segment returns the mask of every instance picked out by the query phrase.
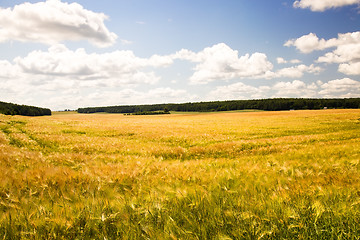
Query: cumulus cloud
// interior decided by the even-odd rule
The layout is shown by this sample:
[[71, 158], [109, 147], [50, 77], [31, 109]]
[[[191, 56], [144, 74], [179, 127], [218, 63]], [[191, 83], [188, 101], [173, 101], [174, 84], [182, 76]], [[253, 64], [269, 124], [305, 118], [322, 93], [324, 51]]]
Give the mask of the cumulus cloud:
[[277, 63], [280, 64], [286, 64], [288, 63], [297, 64], [301, 63], [301, 61], [297, 59], [293, 59], [289, 61], [284, 59], [285, 58], [279, 57], [277, 58], [276, 59]]
[[[306, 73], [318, 74], [323, 69], [313, 64], [309, 65], [301, 64], [280, 69], [274, 71], [271, 63], [263, 53], [246, 54], [242, 56], [225, 44], [221, 43], [204, 49], [198, 52], [183, 49], [171, 55], [154, 55], [147, 58], [139, 58], [131, 51], [116, 51], [105, 53], [89, 53], [82, 49], [72, 50], [61, 44], [52, 45], [48, 50], [33, 51], [22, 57], [17, 57], [12, 61], [0, 60], [0, 94], [4, 100], [21, 103], [25, 103], [57, 109], [101, 105], [154, 103], [165, 102], [180, 102], [206, 100], [218, 100], [281, 97], [328, 97], [355, 96], [356, 91], [359, 92], [358, 82], [352, 79], [342, 80], [334, 80], [327, 83], [306, 83], [300, 80], [278, 82], [264, 86], [253, 86], [239, 82], [225, 86], [219, 86], [203, 98], [193, 95], [182, 89], [173, 89], [156, 85], [162, 79], [156, 73], [156, 69], [166, 67], [172, 64], [177, 60], [182, 60], [194, 63], [194, 72], [189, 79], [189, 84], [202, 84], [217, 80], [252, 79], [299, 78]], [[356, 55], [347, 56], [348, 50], [339, 47], [332, 53], [338, 57], [332, 57], [340, 64], [339, 71], [351, 74], [359, 74], [359, 67]], [[281, 59], [276, 60], [280, 62], [292, 63], [296, 61]]]
[[[171, 61], [168, 57], [164, 57], [155, 55], [148, 58], [140, 58], [135, 56], [132, 51], [118, 51], [107, 53], [98, 54], [94, 53], [89, 54], [83, 49], [71, 50], [63, 45], [59, 44], [50, 47], [47, 51], [32, 51], [27, 56], [15, 58], [12, 62], [4, 60], [0, 61], [0, 95], [3, 101], [6, 101], [23, 104], [24, 103], [47, 107], [54, 109], [73, 108], [87, 103], [91, 104], [95, 103], [90, 96], [96, 91], [103, 92], [101, 105], [107, 103], [107, 98], [112, 99], [114, 104], [121, 104], [124, 100], [115, 94], [115, 91], [132, 88], [144, 88], [152, 86], [159, 82], [160, 78], [155, 72], [155, 68], [166, 67]], [[150, 93], [142, 95], [148, 97], [147, 101], [155, 100], [159, 100], [159, 96], [167, 96], [166, 100], [170, 100], [179, 95], [184, 96], [188, 96], [183, 92], [175, 90], [163, 89], [152, 93], [157, 94], [150, 97]], [[145, 98], [140, 98], [141, 92], [130, 96], [128, 102], [138, 100], [143, 100], [142, 103], [146, 103]], [[106, 95], [110, 88], [114, 91], [114, 95]]]
[[303, 77], [305, 73], [308, 73], [317, 74], [324, 70], [320, 67], [313, 64], [309, 65], [309, 66], [302, 64], [294, 66], [280, 69], [274, 72], [273, 71], [269, 71], [267, 72], [263, 75], [258, 76], [257, 78], [271, 79], [280, 78], [299, 78]]
[[330, 63], [339, 63], [338, 71], [347, 75], [360, 75], [360, 32], [356, 32], [352, 33], [348, 33], [343, 35], [342, 41], [339, 40], [335, 50], [329, 52], [322, 56], [318, 58], [317, 62]]
[[316, 50], [324, 50], [330, 48], [335, 48], [334, 50], [326, 53], [318, 58], [316, 62], [329, 63], [338, 63], [339, 65], [338, 71], [348, 75], [360, 75], [359, 65], [360, 59], [360, 31], [342, 34], [338, 34], [338, 37], [327, 40], [323, 39], [319, 39], [315, 34], [311, 33], [303, 36], [297, 39], [293, 39], [286, 42], [284, 46], [295, 46], [299, 50], [304, 53], [309, 53]]
[[298, 64], [301, 63], [301, 60], [296, 59], [292, 59], [291, 61], [290, 59], [290, 63], [294, 64]]
[[159, 79], [153, 71], [148, 71], [142, 70], [147, 67], [164, 67], [171, 63], [171, 59], [155, 55], [147, 59], [136, 57], [132, 51], [116, 51], [108, 53], [98, 54], [95, 53], [89, 54], [83, 49], [78, 49], [74, 51], [70, 50], [63, 45], [60, 44], [49, 47], [48, 51], [35, 51], [31, 52], [25, 57], [18, 57], [14, 59], [14, 67], [16, 66], [22, 74], [33, 75], [32, 79], [57, 79], [59, 78], [71, 80], [88, 81], [85, 85], [98, 84], [108, 85], [139, 84], [155, 84]]
[[59, 0], [48, 0], [44, 2], [32, 3], [27, 2], [8, 9], [0, 8], [0, 42], [15, 40], [23, 42], [38, 42], [51, 45], [67, 40], [71, 40], [75, 41], [82, 40], [87, 40], [91, 43], [99, 47], [106, 47], [114, 44], [117, 38], [116, 34], [109, 31], [103, 22], [109, 18], [104, 13], [97, 13], [84, 9], [79, 3], [64, 3]]
[[338, 71], [347, 75], [360, 75], [360, 62], [355, 62], [353, 63], [344, 63], [339, 65]]
[[329, 47], [331, 47], [334, 45], [330, 45], [327, 41], [323, 39], [319, 39], [316, 34], [312, 33], [307, 34], [309, 35], [305, 35], [297, 39], [292, 39], [287, 41], [284, 45], [284, 46], [291, 47], [289, 46], [294, 46], [299, 50], [304, 53], [309, 53], [315, 50], [322, 50]]
[[129, 45], [133, 43], [134, 42], [124, 39], [120, 39], [121, 44], [124, 45]]
[[331, 8], [336, 8], [350, 5], [359, 4], [360, 4], [360, 0], [298, 0], [293, 3], [294, 8], [309, 8], [313, 11], [319, 11], [321, 12]]
[[356, 97], [360, 97], [360, 82], [349, 78], [339, 79], [331, 80], [325, 83], [320, 81], [307, 83], [301, 80], [285, 81], [280, 81], [271, 85], [261, 86], [253, 86], [245, 84], [241, 82], [236, 83], [225, 86], [219, 86], [208, 94], [207, 100], [223, 100], [246, 99], [250, 99], [273, 98], [278, 97], [301, 98], [337, 98]]
[[246, 54], [239, 57], [238, 52], [232, 49], [225, 44], [218, 44], [196, 53], [185, 49], [170, 55], [154, 55], [147, 58], [140, 58], [134, 55], [133, 51], [117, 51], [99, 54], [95, 53], [87, 53], [84, 49], [70, 50], [64, 45], [59, 44], [51, 46], [47, 51], [33, 51], [24, 57], [18, 57], [14, 59], [13, 63], [6, 61], [0, 61], [0, 68], [1, 70], [0, 77], [29, 79], [32, 84], [54, 84], [56, 80], [73, 81], [77, 81], [78, 86], [87, 87], [102, 87], [147, 84], [156, 84], [160, 79], [152, 69], [162, 67], [166, 67], [174, 63], [175, 59], [180, 59], [196, 63], [193, 74], [189, 79], [190, 84], [203, 84], [218, 80], [228, 80], [238, 78], [262, 78], [266, 79], [281, 78], [300, 78], [306, 73], [318, 73], [323, 69], [313, 65], [307, 66], [303, 64], [282, 69], [272, 72], [273, 65], [267, 59], [266, 55], [262, 53]]
[[318, 58], [318, 62], [331, 63], [341, 63], [345, 62], [358, 61], [360, 58], [360, 41], [359, 39], [359, 43], [353, 44], [347, 44], [338, 46], [334, 51], [325, 54], [325, 55]]
[[291, 82], [278, 82], [271, 87], [271, 89], [276, 92], [271, 97], [306, 97], [313, 98], [311, 97], [330, 98], [360, 97], [360, 82], [349, 78], [344, 78], [340, 79], [331, 80], [326, 83], [319, 81], [311, 83], [306, 83], [299, 80], [295, 80]]
[[353, 33], [338, 34], [338, 38], [334, 38], [327, 40], [323, 39], [319, 39], [316, 34], [312, 33], [310, 33], [307, 35], [301, 36], [300, 38], [296, 39], [291, 39], [287, 41], [284, 45], [284, 46], [291, 47], [289, 46], [294, 46], [300, 51], [304, 53], [308, 53], [312, 52], [316, 50], [323, 50], [329, 48], [336, 47], [344, 45], [352, 44], [356, 44], [360, 43], [360, 32], [351, 32]]
[[[192, 99], [193, 95], [187, 94], [184, 90], [156, 87], [160, 77], [155, 73], [155, 69], [169, 66], [174, 60], [169, 56], [154, 55], [147, 58], [136, 57], [132, 51], [117, 51], [106, 53], [88, 53], [83, 49], [71, 50], [61, 44], [50, 46], [47, 51], [33, 51], [22, 57], [17, 57], [12, 61], [0, 60], [0, 93], [2, 100], [18, 103], [24, 103], [48, 107], [53, 109], [74, 108], [72, 107], [113, 104], [126, 104], [186, 101], [186, 99]], [[134, 90], [138, 88], [147, 90]]]
[[279, 57], [276, 59], [278, 64], [284, 64], [288, 62], [284, 59], [285, 58], [280, 57]]
[[[246, 54], [242, 56], [239, 56], [238, 51], [232, 49], [224, 43], [220, 43], [196, 53], [186, 49], [183, 49], [172, 55], [171, 54], [172, 59], [181, 59], [197, 63], [194, 69], [194, 73], [189, 79], [191, 84], [204, 84], [218, 80], [242, 79], [245, 78], [262, 79], [284, 78], [282, 77], [297, 78], [302, 77], [306, 72], [318, 74], [323, 69], [313, 65], [307, 66], [303, 64], [273, 71], [273, 65], [267, 58], [266, 54], [257, 52], [252, 54]], [[276, 59], [279, 64], [290, 63], [295, 64], [300, 63], [300, 60], [294, 59], [288, 61], [280, 57]]]
[[274, 85], [272, 86], [272, 90], [276, 91], [275, 92], [273, 96], [274, 97], [315, 97], [317, 93], [317, 88], [318, 88], [315, 83], [307, 84], [304, 82], [299, 80], [295, 80], [291, 82], [278, 82]]
[[224, 43], [220, 43], [196, 53], [184, 49], [173, 55], [173, 59], [180, 59], [187, 60], [198, 63], [194, 68], [195, 72], [190, 78], [190, 82], [193, 84], [203, 84], [217, 80], [227, 80], [236, 78], [253, 77], [263, 75], [268, 71], [270, 71], [273, 67], [272, 63], [268, 61], [266, 54], [260, 53], [246, 54], [239, 57], [238, 51], [232, 49]]
[[[162, 88], [155, 88], [144, 91], [132, 89], [133, 88], [126, 88], [121, 90], [113, 91], [96, 91], [86, 96], [83, 96], [81, 100], [77, 104], [81, 107], [95, 106], [116, 105], [150, 104], [164, 103], [175, 102], [173, 103], [180, 102], [193, 101], [197, 96], [189, 94], [186, 90], [182, 89]], [[72, 104], [69, 100], [68, 105]]]
[[[194, 101], [199, 98], [195, 95], [189, 93], [183, 89], [161, 88], [157, 87], [146, 90], [137, 90], [133, 88], [109, 89], [110, 88], [104, 89], [95, 88], [89, 91], [89, 89], [79, 88], [68, 81], [64, 82], [59, 81], [57, 84], [65, 88], [67, 84], [68, 89], [60, 88], [55, 91], [51, 85], [51, 89], [46, 89], [46, 85], [36, 86], [29, 85], [25, 81], [22, 86], [15, 87], [14, 85], [5, 86], [0, 84], [0, 93], [2, 96], [2, 101], [7, 101], [22, 104], [26, 103], [26, 104], [52, 108], [52, 110], [72, 109], [80, 107], [121, 105], [144, 104], [150, 104], [161, 103]], [[9, 92], [9, 87], [14, 88], [15, 91]]]
[[299, 65], [281, 69], [275, 72], [271, 78], [279, 78], [283, 77], [292, 78], [299, 78], [303, 76], [305, 72], [306, 73], [312, 73], [317, 74], [323, 70], [321, 67], [316, 66], [313, 64], [312, 64], [309, 66], [307, 66], [303, 64]]
[[217, 99], [218, 100], [251, 99], [271, 98], [278, 97], [318, 97], [318, 92], [319, 86], [315, 83], [310, 83], [308, 84], [299, 80], [295, 80], [290, 82], [282, 81], [276, 83], [268, 86], [261, 86], [257, 87], [244, 84], [240, 82], [232, 84], [225, 86], [221, 86], [210, 92], [207, 99], [213, 100]]
[[[326, 83], [320, 82], [321, 81], [308, 83], [300, 80], [288, 81], [281, 81], [270, 85], [262, 86], [253, 86], [240, 82], [224, 86], [217, 87], [203, 98], [199, 98], [199, 96], [194, 95], [183, 89], [161, 88], [155, 88], [144, 91], [140, 91], [128, 88], [116, 91], [96, 91], [89, 95], [81, 96], [78, 93], [75, 98], [78, 105], [82, 107], [91, 106], [98, 106], [122, 104], [131, 104], [181, 102], [205, 100], [223, 100], [246, 99], [255, 99], [281, 97], [310, 98], [319, 98], [323, 97], [330, 98], [353, 97], [360, 97], [360, 82], [348, 78], [332, 80]], [[52, 105], [59, 104], [57, 101], [62, 100], [67, 105], [59, 109], [74, 107], [74, 100], [69, 92], [69, 96], [66, 100], [51, 96]]]
[[321, 88], [322, 90], [318, 93], [321, 95], [325, 97], [331, 97], [360, 97], [360, 82], [349, 78], [342, 78], [344, 79], [340, 79], [332, 80], [326, 83], [321, 84]]
[[232, 84], [225, 86], [220, 86], [218, 87], [214, 90], [209, 93], [207, 97], [210, 100], [232, 100], [241, 99], [260, 98], [264, 96], [270, 88], [268, 86], [256, 87], [244, 84], [245, 83], [239, 82], [237, 83]]
[[11, 79], [17, 76], [18, 74], [19, 69], [8, 61], [6, 60], [0, 60], [0, 79]]

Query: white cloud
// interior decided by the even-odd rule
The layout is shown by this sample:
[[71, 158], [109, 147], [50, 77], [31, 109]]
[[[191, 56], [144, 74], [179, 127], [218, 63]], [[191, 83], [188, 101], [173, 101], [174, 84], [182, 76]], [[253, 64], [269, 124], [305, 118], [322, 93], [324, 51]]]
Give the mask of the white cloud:
[[[3, 100], [23, 104], [30, 104], [58, 109], [71, 108], [83, 106], [114, 104], [121, 104], [125, 102], [129, 104], [176, 100], [177, 99], [185, 100], [189, 95], [182, 90], [163, 89], [151, 90], [147, 92], [136, 91], [126, 95], [123, 89], [150, 86], [154, 86], [160, 79], [152, 69], [168, 66], [173, 61], [169, 57], [155, 55], [149, 58], [137, 58], [132, 51], [116, 51], [108, 53], [98, 54], [94, 53], [90, 54], [83, 49], [71, 50], [60, 44], [50, 47], [47, 51], [33, 51], [24, 57], [17, 57], [11, 62], [4, 60], [0, 62], [0, 94]], [[100, 101], [96, 101], [96, 96], [101, 97]]]
[[115, 43], [117, 37], [115, 33], [110, 32], [103, 22], [109, 18], [102, 13], [97, 13], [84, 9], [79, 3], [64, 3], [59, 0], [48, 0], [44, 2], [32, 3], [27, 2], [16, 6], [12, 9], [8, 8], [6, 9], [0, 8], [0, 42], [15, 40], [23, 42], [38, 42], [51, 45], [68, 40], [76, 41], [81, 40], [86, 40], [99, 47], [106, 47]]
[[227, 80], [237, 78], [242, 78], [247, 77], [252, 78], [260, 75], [264, 75], [266, 72], [271, 70], [274, 66], [267, 59], [266, 55], [262, 53], [245, 54], [244, 56], [239, 56], [237, 51], [232, 49], [224, 43], [221, 43], [207, 48], [197, 53], [195, 53], [184, 49], [173, 55], [173, 59], [181, 59], [199, 63], [194, 67], [195, 73], [190, 78], [190, 82], [193, 84], [203, 84], [217, 80]]
[[124, 39], [120, 39], [121, 44], [124, 45], [129, 45], [133, 43], [134, 42]]
[[179, 99], [183, 100], [187, 97], [191, 97], [187, 94], [185, 90], [178, 90], [167, 88], [159, 88], [151, 89], [147, 91], [140, 91], [128, 88], [115, 91], [96, 91], [89, 95], [83, 97], [82, 102], [77, 103], [82, 107], [91, 106], [119, 105], [148, 104], [161, 103], [165, 103], [179, 100]]
[[323, 39], [319, 39], [314, 33], [310, 33], [307, 35], [305, 35], [297, 39], [292, 39], [287, 41], [284, 45], [284, 46], [291, 47], [289, 46], [294, 46], [299, 50], [304, 53], [309, 53], [315, 50], [322, 50], [328, 47], [327, 44], [327, 42]]
[[284, 64], [288, 62], [284, 59], [285, 58], [280, 57], [279, 57], [276, 59], [278, 64]]
[[172, 63], [170, 58], [154, 55], [148, 59], [136, 57], [132, 51], [116, 51], [108, 53], [98, 54], [95, 53], [89, 54], [83, 49], [78, 49], [74, 51], [70, 50], [63, 45], [59, 44], [50, 47], [47, 51], [35, 51], [31, 52], [25, 57], [18, 57], [14, 59], [15, 66], [21, 70], [20, 74], [25, 74], [29, 76], [28, 78], [46, 82], [55, 79], [87, 81], [89, 82], [82, 85], [99, 86], [116, 86], [130, 84], [155, 84], [159, 79], [153, 71], [145, 71], [145, 67], [164, 67]]
[[292, 59], [291, 61], [290, 59], [290, 63], [294, 64], [298, 64], [301, 63], [301, 60], [296, 59]]
[[[153, 70], [160, 67], [166, 67], [173, 63], [172, 57], [155, 55], [148, 58], [139, 58], [131, 51], [117, 51], [99, 54], [95, 53], [88, 53], [83, 49], [71, 50], [61, 44], [51, 46], [47, 51], [33, 51], [24, 57], [17, 57], [11, 62], [4, 60], [0, 61], [0, 94], [3, 100], [23, 104], [30, 104], [58, 109], [71, 108], [82, 106], [102, 106], [110, 104], [131, 104], [187, 101], [196, 97], [183, 90], [166, 88], [161, 88], [154, 86], [161, 79]], [[153, 86], [146, 91], [134, 89], [138, 88], [145, 89]]]
[[336, 8], [350, 5], [359, 4], [360, 4], [360, 0], [298, 0], [293, 3], [294, 8], [309, 8], [313, 11], [321, 11], [321, 12], [331, 8]]
[[[220, 43], [211, 47], [206, 48], [200, 52], [196, 53], [186, 49], [183, 49], [170, 56], [172, 60], [179, 59], [197, 63], [194, 69], [195, 71], [189, 80], [191, 84], [206, 84], [218, 80], [224, 81], [238, 78], [239, 79], [248, 78], [259, 79], [263, 78], [268, 79], [288, 77], [289, 78], [301, 78], [306, 72], [318, 74], [323, 69], [313, 65], [307, 66], [303, 64], [291, 67], [281, 69], [275, 72], [272, 71], [273, 65], [267, 58], [266, 54], [262, 53], [245, 54], [245, 55], [239, 57], [238, 51], [232, 49], [224, 43]], [[276, 59], [278, 63], [288, 63], [288, 61], [280, 57]], [[292, 63], [298, 63], [301, 61], [294, 59], [289, 61]]]
[[338, 40], [338, 44], [336, 47], [336, 49], [331, 52], [329, 52], [322, 56], [318, 58], [317, 62], [332, 63], [339, 63], [338, 71], [347, 75], [360, 75], [360, 32], [353, 32], [355, 33], [350, 33], [342, 35], [342, 40]]
[[[318, 74], [323, 69], [313, 64], [309, 65], [301, 64], [272, 71], [273, 65], [267, 59], [266, 55], [261, 53], [247, 54], [239, 56], [237, 51], [222, 43], [204, 49], [197, 53], [185, 49], [170, 55], [154, 55], [147, 58], [139, 58], [131, 51], [117, 51], [105, 53], [88, 53], [83, 49], [71, 50], [61, 44], [52, 45], [47, 51], [32, 51], [24, 57], [17, 57], [12, 61], [0, 60], [0, 94], [3, 100], [8, 100], [13, 102], [30, 104], [58, 109], [91, 106], [98, 106], [124, 104], [160, 103], [171, 102], [181, 102], [205, 100], [217, 100], [283, 97], [331, 97], [354, 96], [359, 92], [358, 82], [350, 79], [335, 80], [328, 82], [306, 83], [299, 80], [278, 82], [272, 85], [262, 86], [252, 86], [239, 82], [225, 86], [219, 86], [203, 98], [190, 94], [185, 89], [175, 89], [159, 86], [160, 78], [155, 72], [155, 68], [166, 67], [173, 64], [175, 60], [183, 60], [195, 63], [194, 72], [189, 79], [190, 84], [200, 84], [218, 80], [238, 79], [249, 78], [253, 79], [300, 78], [306, 73]], [[332, 54], [336, 55], [339, 63], [339, 71], [349, 74], [359, 74], [359, 67], [356, 55], [342, 44]], [[297, 59], [289, 60], [281, 58], [278, 62], [292, 63]]]
[[262, 75], [257, 76], [256, 78], [272, 79], [279, 78], [301, 78], [306, 73], [308, 73], [317, 74], [324, 70], [322, 68], [313, 64], [309, 65], [309, 66], [302, 64], [294, 66], [280, 69], [274, 72], [273, 71], [269, 71]]
[[311, 33], [303, 36], [297, 39], [293, 39], [286, 42], [284, 46], [295, 46], [299, 50], [304, 53], [309, 53], [316, 50], [324, 50], [330, 48], [335, 48], [335, 50], [326, 53], [318, 58], [316, 62], [329, 63], [340, 63], [338, 71], [348, 75], [360, 75], [359, 65], [360, 59], [360, 31], [342, 34], [338, 34], [338, 37], [327, 40], [323, 39], [319, 39], [315, 34]]
[[347, 75], [360, 75], [360, 62], [356, 62], [354, 63], [344, 63], [339, 65], [338, 71]]
[[288, 63], [297, 64], [301, 63], [301, 61], [297, 59], [293, 59], [289, 61], [284, 59], [285, 58], [279, 57], [277, 58], [276, 59], [277, 63], [280, 64], [286, 64]]
[[273, 97], [315, 97], [317, 93], [317, 88], [318, 88], [315, 83], [310, 84], [306, 84], [305, 82], [299, 80], [295, 80], [291, 82], [279, 82], [272, 86], [272, 90], [276, 91]]
[[333, 51], [325, 54], [325, 55], [318, 58], [318, 62], [333, 63], [339, 63], [355, 61], [359, 61], [360, 59], [360, 40], [359, 38], [359, 43], [353, 44], [348, 44], [340, 45]]
[[63, 96], [55, 96], [53, 95], [49, 96], [49, 106], [56, 106], [55, 109], [61, 109], [78, 107], [101, 106], [123, 105], [146, 104], [171, 103], [177, 103], [190, 101], [194, 101], [198, 97], [190, 94], [185, 90], [181, 89], [159, 88], [150, 89], [146, 91], [141, 91], [128, 88], [119, 90], [112, 91], [97, 90], [89, 94], [84, 95], [80, 93], [75, 95], [71, 94], [66, 94]]
[[326, 83], [322, 84], [321, 85], [322, 90], [318, 93], [324, 97], [360, 97], [360, 82], [349, 78], [342, 78], [344, 79], [340, 79], [332, 80]]
[[150, 85], [147, 90], [137, 90], [136, 88], [125, 85], [121, 87], [114, 87], [98, 86], [102, 83], [98, 81], [79, 81], [67, 79], [53, 79], [46, 81], [41, 81], [37, 84], [27, 79], [1, 80], [0, 89], [1, 100], [21, 104], [25, 104], [45, 107], [49, 107], [53, 110], [60, 110], [68, 108], [72, 109], [80, 107], [99, 106], [138, 104], [147, 104], [194, 101], [199, 98], [183, 89], [177, 89], [158, 87]]
[[260, 99], [264, 98], [285, 97], [299, 98], [302, 97], [317, 97], [319, 88], [316, 83], [312, 83], [308, 84], [299, 80], [295, 80], [290, 82], [281, 81], [269, 86], [261, 86], [257, 87], [244, 84], [245, 83], [240, 82], [226, 86], [221, 86], [210, 92], [207, 98], [210, 100], [224, 100], [247, 99]]
[[299, 37], [301, 38], [288, 40], [284, 45], [284, 46], [291, 47], [289, 46], [294, 46], [300, 51], [304, 53], [309, 53], [316, 50], [323, 50], [329, 48], [341, 46], [341, 45], [356, 44], [360, 43], [360, 32], [351, 32], [353, 33], [338, 34], [338, 38], [334, 38], [327, 40], [323, 39], [319, 39], [316, 34], [312, 33], [310, 33], [306, 35]]
[[273, 85], [271, 89], [276, 92], [271, 97], [299, 97], [304, 98], [322, 97], [331, 98], [360, 97], [360, 82], [353, 80], [349, 78], [345, 78], [341, 79], [332, 80], [326, 83], [319, 81], [311, 83], [306, 83], [299, 80], [295, 80], [291, 82], [279, 82]]
[[326, 53], [325, 55], [318, 58], [318, 62], [333, 63], [339, 63], [338, 71], [347, 75], [360, 75], [360, 43], [356, 44], [351, 44], [339, 46], [337, 49], [332, 52]]
[[280, 97], [299, 98], [335, 98], [356, 97], [360, 97], [360, 82], [349, 78], [332, 80], [326, 83], [319, 81], [307, 83], [301, 80], [287, 81], [281, 81], [269, 86], [259, 86], [259, 87], [247, 85], [241, 82], [236, 83], [225, 86], [219, 86], [208, 94], [207, 100], [224, 100], [247, 99], [256, 99]]
[[[268, 79], [288, 77], [289, 78], [301, 78], [306, 72], [316, 74], [322, 71], [323, 69], [313, 64], [309, 66], [302, 64], [295, 66], [281, 69], [276, 71], [272, 71], [273, 65], [267, 58], [266, 54], [260, 53], [246, 54], [239, 57], [238, 51], [232, 49], [224, 43], [221, 43], [207, 48], [197, 53], [196, 53], [186, 49], [182, 49], [174, 54], [169, 56], [172, 60], [179, 59], [186, 60], [192, 62], [198, 63], [194, 69], [195, 71], [189, 80], [191, 84], [204, 84], [218, 80], [229, 80], [239, 78]], [[276, 59], [279, 64], [286, 63], [299, 63], [301, 60], [295, 59], [288, 61], [280, 57]], [[162, 57], [166, 59], [166, 56]]]
[[210, 100], [231, 100], [242, 99], [257, 98], [261, 98], [269, 89], [270, 88], [265, 86], [261, 87], [256, 87], [244, 84], [245, 83], [239, 82], [237, 83], [232, 84], [225, 86], [221, 86], [210, 92], [207, 97]]
[[281, 69], [274, 73], [274, 77], [273, 75], [272, 78], [279, 78], [283, 77], [294, 78], [299, 78], [303, 76], [305, 72], [309, 73], [313, 73], [316, 74], [322, 71], [322, 68], [318, 67], [319, 66], [314, 66], [314, 64], [312, 64], [309, 66], [307, 66], [303, 64], [299, 65]]
[[9, 61], [5, 60], [0, 60], [0, 79], [11, 79], [17, 76], [18, 74], [19, 69], [15, 66], [10, 63]]

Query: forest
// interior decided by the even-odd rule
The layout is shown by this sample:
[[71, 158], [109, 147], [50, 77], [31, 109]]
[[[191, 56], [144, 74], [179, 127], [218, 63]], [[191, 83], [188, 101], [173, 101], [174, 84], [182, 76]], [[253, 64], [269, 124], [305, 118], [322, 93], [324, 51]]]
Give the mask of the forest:
[[0, 114], [10, 115], [14, 115], [33, 116], [38, 116], [51, 115], [51, 110], [46, 108], [42, 108], [33, 106], [21, 105], [11, 103], [1, 102], [0, 100]]
[[243, 100], [220, 101], [206, 102], [194, 102], [175, 104], [163, 104], [141, 105], [126, 105], [118, 106], [96, 107], [79, 108], [77, 113], [95, 113], [99, 112], [114, 113], [135, 113], [159, 111], [163, 110], [185, 112], [206, 112], [225, 111], [229, 111], [249, 109], [253, 109], [269, 111], [294, 110], [305, 110], [322, 109], [326, 108], [331, 109], [356, 109], [360, 108], [360, 98], [329, 99], [317, 99], [295, 98], [275, 98], [273, 99]]

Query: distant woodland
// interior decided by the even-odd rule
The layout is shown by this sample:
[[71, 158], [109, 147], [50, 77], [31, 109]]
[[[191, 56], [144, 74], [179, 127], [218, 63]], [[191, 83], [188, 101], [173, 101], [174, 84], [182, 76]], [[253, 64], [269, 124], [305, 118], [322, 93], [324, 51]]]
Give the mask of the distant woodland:
[[360, 98], [330, 99], [315, 99], [293, 98], [278, 98], [274, 99], [244, 100], [221, 101], [188, 103], [174, 104], [164, 104], [142, 105], [128, 105], [118, 106], [96, 107], [79, 108], [78, 113], [96, 113], [100, 112], [111, 113], [122, 113], [126, 114], [133, 113], [163, 111], [195, 112], [231, 111], [236, 110], [253, 109], [269, 111], [293, 110], [310, 109], [322, 109], [326, 108], [331, 109], [355, 109], [360, 108]]
[[37, 107], [32, 106], [20, 105], [11, 103], [1, 102], [0, 103], [0, 114], [10, 115], [14, 115], [33, 116], [38, 116], [51, 115], [51, 111], [50, 109]]

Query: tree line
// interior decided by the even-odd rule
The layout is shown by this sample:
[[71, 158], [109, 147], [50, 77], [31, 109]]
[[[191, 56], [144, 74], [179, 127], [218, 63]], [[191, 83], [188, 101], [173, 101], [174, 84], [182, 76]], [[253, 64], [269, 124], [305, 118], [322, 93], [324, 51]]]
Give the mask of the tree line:
[[10, 115], [14, 115], [33, 116], [38, 116], [51, 115], [51, 110], [47, 108], [42, 108], [33, 106], [21, 105], [11, 103], [1, 102], [0, 100], [0, 114]]
[[249, 109], [253, 109], [269, 111], [294, 110], [309, 109], [307, 110], [328, 108], [331, 109], [355, 109], [360, 108], [360, 98], [328, 99], [293, 98], [276, 98], [272, 99], [242, 100], [221, 101], [203, 102], [194, 102], [175, 104], [163, 104], [141, 105], [122, 105], [118, 106], [96, 107], [79, 108], [77, 111], [80, 113], [95, 113], [99, 112], [114, 113], [133, 113], [150, 112], [166, 110], [168, 111], [191, 112], [201, 112], [224, 111], [228, 111]]
[[125, 113], [125, 115], [157, 115], [170, 114], [170, 110], [169, 112], [166, 108], [164, 111], [147, 111], [137, 112], [129, 113]]

